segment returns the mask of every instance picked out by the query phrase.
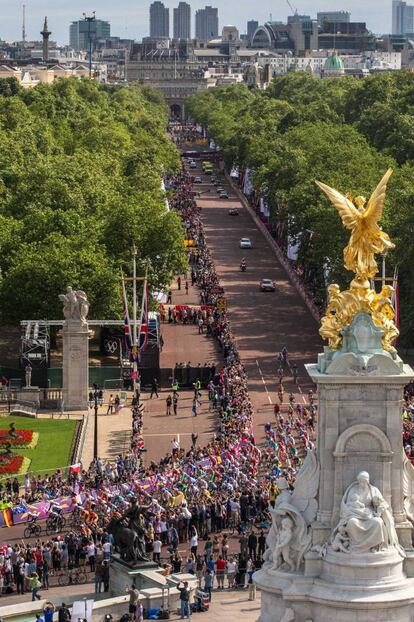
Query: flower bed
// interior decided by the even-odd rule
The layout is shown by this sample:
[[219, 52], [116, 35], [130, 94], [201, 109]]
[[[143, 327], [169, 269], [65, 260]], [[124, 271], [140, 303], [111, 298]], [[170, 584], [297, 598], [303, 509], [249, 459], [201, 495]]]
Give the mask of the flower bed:
[[6, 445], [6, 443], [10, 443], [13, 448], [17, 448], [32, 449], [37, 445], [39, 434], [29, 429], [16, 429], [15, 431], [16, 437], [12, 438], [9, 435], [9, 430], [0, 429], [0, 447]]
[[0, 457], [0, 475], [7, 474], [12, 474], [14, 475], [23, 474], [27, 472], [29, 468], [31, 460], [21, 455], [14, 455], [9, 457]]

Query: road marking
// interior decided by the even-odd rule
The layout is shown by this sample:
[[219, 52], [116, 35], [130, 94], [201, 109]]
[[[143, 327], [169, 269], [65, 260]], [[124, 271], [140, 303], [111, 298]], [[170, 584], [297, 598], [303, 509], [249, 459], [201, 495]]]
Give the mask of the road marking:
[[256, 358], [256, 362], [261, 378], [262, 382], [264, 386], [268, 399], [269, 403], [271, 404], [273, 403], [269, 392], [261, 369], [259, 363], [257, 359]]

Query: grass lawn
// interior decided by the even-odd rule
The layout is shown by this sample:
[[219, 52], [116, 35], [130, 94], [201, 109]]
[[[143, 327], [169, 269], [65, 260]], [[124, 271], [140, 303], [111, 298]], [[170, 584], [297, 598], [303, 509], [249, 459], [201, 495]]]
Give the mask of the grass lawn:
[[66, 467], [69, 463], [73, 437], [76, 429], [77, 421], [73, 420], [33, 419], [16, 416], [8, 416], [4, 417], [0, 417], [0, 429], [8, 429], [11, 422], [14, 421], [16, 429], [29, 429], [35, 432], [39, 433], [38, 443], [34, 449], [15, 449], [13, 453], [22, 455], [30, 459], [31, 463], [29, 469], [30, 473], [42, 471], [51, 472], [60, 467]]

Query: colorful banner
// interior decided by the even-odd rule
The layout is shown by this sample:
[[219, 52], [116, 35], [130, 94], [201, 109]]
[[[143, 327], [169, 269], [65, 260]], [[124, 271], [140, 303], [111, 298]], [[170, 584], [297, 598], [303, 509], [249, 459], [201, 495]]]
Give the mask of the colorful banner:
[[[48, 518], [51, 499], [50, 501], [44, 501], [23, 506], [22, 505], [16, 506], [8, 511], [6, 516], [6, 512], [4, 509], [0, 514], [0, 527], [6, 527], [24, 523], [28, 521], [28, 513], [30, 512], [37, 515], [40, 520]], [[72, 507], [72, 496], [65, 496], [53, 500], [63, 509], [64, 513], [71, 511]]]

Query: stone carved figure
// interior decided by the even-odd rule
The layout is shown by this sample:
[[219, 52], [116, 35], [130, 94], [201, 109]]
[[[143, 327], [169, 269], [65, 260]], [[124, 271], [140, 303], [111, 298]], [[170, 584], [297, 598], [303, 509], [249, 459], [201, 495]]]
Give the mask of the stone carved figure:
[[402, 549], [399, 544], [391, 510], [378, 488], [372, 485], [368, 473], [362, 470], [358, 475], [356, 479], [346, 490], [341, 503], [340, 520], [332, 535], [330, 548], [335, 544], [338, 551], [338, 543], [342, 541], [343, 546], [346, 550], [340, 548], [341, 552], [358, 553], [368, 553], [391, 548], [396, 548], [403, 555]]
[[283, 617], [281, 618], [281, 622], [294, 622], [295, 620], [295, 615], [294, 611], [290, 608], [287, 608], [284, 613]]
[[30, 388], [31, 386], [32, 367], [29, 362], [25, 367], [25, 382], [26, 388]]
[[278, 568], [285, 562], [291, 571], [295, 571], [295, 565], [290, 554], [290, 547], [292, 542], [294, 522], [287, 516], [281, 520], [281, 526], [278, 532], [275, 546], [272, 554], [273, 560], [273, 567]]
[[346, 530], [344, 526], [340, 526], [337, 531], [332, 541], [331, 546], [332, 549], [337, 552], [341, 551], [341, 552], [349, 553], [349, 538], [347, 534]]
[[309, 526], [315, 519], [318, 505], [316, 499], [319, 483], [319, 466], [315, 452], [310, 450], [297, 476], [293, 491], [291, 491], [285, 478], [278, 478], [277, 483], [280, 493], [276, 499], [274, 508], [269, 508], [272, 518], [272, 525], [267, 538], [268, 549], [265, 553], [265, 565], [274, 569], [298, 571], [303, 561], [303, 556], [311, 548], [311, 537]]
[[72, 287], [67, 287], [66, 294], [59, 295], [59, 299], [63, 302], [63, 312], [66, 320], [76, 320], [86, 324], [86, 321], [89, 309], [89, 303], [85, 292], [81, 290], [73, 290]]

